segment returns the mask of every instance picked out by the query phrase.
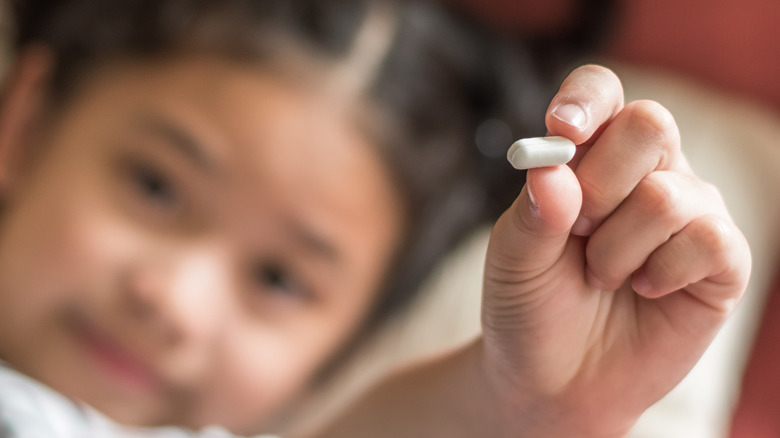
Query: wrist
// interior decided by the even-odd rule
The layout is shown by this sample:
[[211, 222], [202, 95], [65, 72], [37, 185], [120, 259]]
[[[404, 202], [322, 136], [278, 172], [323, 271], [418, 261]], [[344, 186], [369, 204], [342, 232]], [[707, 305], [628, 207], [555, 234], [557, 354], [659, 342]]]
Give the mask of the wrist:
[[475, 372], [483, 384], [483, 394], [498, 425], [496, 429], [501, 432], [493, 436], [507, 437], [552, 438], [570, 437], [585, 438], [624, 438], [641, 414], [628, 409], [626, 405], [618, 406], [606, 400], [598, 387], [589, 383], [582, 383], [587, 379], [575, 378], [569, 385], [562, 385], [553, 390], [548, 386], [535, 384], [537, 379], [531, 378], [503, 356], [499, 347], [491, 344], [489, 339], [481, 338], [470, 347], [475, 352]]

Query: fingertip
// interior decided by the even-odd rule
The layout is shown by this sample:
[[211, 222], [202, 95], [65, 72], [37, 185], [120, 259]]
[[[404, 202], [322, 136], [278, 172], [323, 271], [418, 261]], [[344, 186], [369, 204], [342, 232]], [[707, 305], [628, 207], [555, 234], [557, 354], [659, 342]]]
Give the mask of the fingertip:
[[586, 268], [585, 273], [586, 281], [592, 288], [600, 290], [606, 290], [606, 284], [602, 281], [588, 268]]
[[593, 233], [594, 227], [592, 220], [586, 216], [580, 214], [576, 220], [572, 227], [572, 234], [585, 237], [589, 236]]
[[537, 168], [528, 170], [526, 177], [526, 182], [529, 201], [533, 214], [556, 230], [570, 229], [577, 217], [582, 203], [582, 196], [578, 181], [572, 170], [566, 165]]
[[551, 102], [545, 117], [547, 127], [551, 134], [567, 137], [578, 145], [586, 142], [607, 122], [622, 108], [624, 96], [622, 86], [618, 77], [608, 68], [597, 65], [586, 65], [573, 70], [563, 82], [558, 92]]
[[631, 278], [631, 288], [639, 295], [648, 299], [655, 299], [660, 298], [674, 291], [674, 289], [668, 290], [660, 289], [652, 283], [644, 268], [640, 268], [638, 271], [634, 272]]
[[632, 276], [631, 283], [632, 289], [638, 294], [647, 298], [652, 298], [653, 291], [653, 287], [649, 280], [648, 276], [646, 274], [643, 270], [640, 270], [635, 272]]

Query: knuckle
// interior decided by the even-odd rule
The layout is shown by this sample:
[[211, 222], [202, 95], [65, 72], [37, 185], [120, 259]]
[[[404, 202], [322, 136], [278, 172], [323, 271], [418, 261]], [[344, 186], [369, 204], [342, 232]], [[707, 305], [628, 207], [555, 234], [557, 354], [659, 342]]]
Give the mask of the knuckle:
[[648, 216], [664, 220], [677, 218], [681, 213], [681, 209], [682, 195], [678, 187], [666, 178], [663, 178], [657, 171], [646, 176], [638, 183], [634, 193], [637, 204], [645, 211]]
[[662, 152], [671, 153], [676, 151], [680, 148], [679, 132], [673, 116], [665, 107], [655, 101], [647, 100], [638, 100], [630, 103], [623, 109], [630, 130], [640, 137], [644, 143], [654, 145], [662, 149]]
[[704, 194], [707, 197], [720, 205], [724, 205], [725, 203], [721, 193], [717, 186], [711, 183], [702, 181], [701, 183]]
[[578, 67], [575, 71], [582, 73], [599, 77], [615, 85], [620, 85], [620, 80], [618, 76], [610, 69], [604, 66], [596, 64], [589, 64]]
[[697, 221], [697, 227], [695, 228], [697, 241], [708, 251], [714, 253], [721, 253], [725, 252], [730, 248], [733, 235], [732, 226], [724, 218], [712, 215], [701, 218]]
[[606, 100], [619, 89], [622, 101], [622, 85], [617, 75], [611, 70], [603, 66], [594, 64], [590, 64], [581, 66], [572, 71], [564, 81], [561, 91], [555, 100], [568, 101], [580, 101], [587, 106]]

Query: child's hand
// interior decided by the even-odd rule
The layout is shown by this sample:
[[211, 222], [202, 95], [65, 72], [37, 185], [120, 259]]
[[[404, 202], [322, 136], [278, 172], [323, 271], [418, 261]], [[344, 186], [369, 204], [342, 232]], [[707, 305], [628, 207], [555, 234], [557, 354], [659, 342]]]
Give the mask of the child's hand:
[[744, 292], [750, 269], [749, 246], [730, 218], [716, 189], [695, 177], [681, 152], [674, 119], [656, 102], [636, 102], [624, 107], [621, 83], [609, 70], [589, 65], [571, 73], [548, 110], [547, 125], [551, 134], [564, 136], [581, 145], [570, 165], [529, 170], [525, 189], [494, 227], [486, 260], [483, 308], [484, 337], [450, 354], [407, 368], [378, 385], [317, 437], [468, 437], [611, 438], [624, 436], [642, 412], [679, 382], [695, 363]]
[[549, 430], [555, 436], [600, 437], [623, 436], [646, 407], [669, 391], [692, 367], [743, 294], [752, 264], [747, 243], [729, 216], [716, 188], [696, 178], [681, 152], [678, 132], [673, 118], [662, 106], [645, 100], [624, 106], [621, 84], [610, 70], [588, 66], [577, 69], [567, 78], [548, 110], [546, 121], [551, 134], [564, 136], [581, 145], [570, 165], [529, 170], [526, 185], [512, 207], [500, 218], [492, 233], [486, 264], [483, 318], [487, 364], [496, 392], [514, 406], [538, 410], [539, 416], [522, 415], [525, 436], [543, 437]]

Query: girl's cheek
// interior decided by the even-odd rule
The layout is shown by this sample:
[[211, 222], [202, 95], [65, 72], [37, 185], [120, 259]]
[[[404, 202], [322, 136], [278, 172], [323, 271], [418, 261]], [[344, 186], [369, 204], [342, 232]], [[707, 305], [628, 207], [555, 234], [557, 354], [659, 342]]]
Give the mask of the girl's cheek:
[[241, 342], [242, 337], [248, 341], [247, 333], [226, 332], [222, 344], [215, 352], [216, 358], [206, 380], [202, 382], [198, 392], [200, 396], [198, 407], [192, 416], [202, 421], [230, 426], [232, 430], [251, 430], [272, 419], [290, 400], [304, 379], [294, 371], [298, 366], [288, 354], [274, 347], [274, 341], [269, 341], [269, 334], [262, 336], [253, 336], [253, 342]]

